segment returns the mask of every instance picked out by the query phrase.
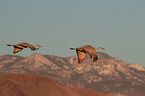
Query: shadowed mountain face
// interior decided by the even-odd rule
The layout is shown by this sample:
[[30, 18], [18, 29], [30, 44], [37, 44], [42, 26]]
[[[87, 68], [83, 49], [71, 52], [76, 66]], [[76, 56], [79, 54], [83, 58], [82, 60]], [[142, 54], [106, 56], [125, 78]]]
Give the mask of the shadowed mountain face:
[[137, 64], [134, 65], [128, 64], [124, 62], [112, 57], [105, 53], [99, 52], [98, 53], [99, 58], [97, 62], [93, 62], [87, 54], [86, 58], [82, 64], [78, 64], [77, 61], [77, 57], [75, 56], [67, 58], [63, 58], [55, 56], [45, 55], [35, 54], [25, 58], [18, 56], [9, 55], [1, 56], [0, 59], [0, 74], [13, 73], [20, 73], [39, 74], [44, 75], [52, 78], [60, 82], [71, 86], [89, 88], [95, 89], [104, 93], [111, 93], [118, 94], [118, 96], [145, 96], [145, 91], [143, 90], [145, 83], [145, 68]]
[[54, 80], [51, 79], [43, 76], [38, 75], [14, 74], [9, 74], [0, 77], [0, 96], [109, 96], [95, 90], [91, 89], [82, 88], [70, 87], [67, 86], [59, 83]]

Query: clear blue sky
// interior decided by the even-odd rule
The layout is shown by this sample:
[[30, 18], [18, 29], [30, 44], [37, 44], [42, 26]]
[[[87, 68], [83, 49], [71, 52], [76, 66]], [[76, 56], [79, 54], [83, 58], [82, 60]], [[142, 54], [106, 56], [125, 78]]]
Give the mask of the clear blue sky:
[[[53, 55], [61, 57], [67, 57], [76, 55], [75, 51], [70, 51], [69, 48], [72, 47], [79, 47], [84, 45], [89, 44], [96, 47], [103, 47], [107, 49], [103, 51], [110, 55], [116, 58], [132, 64], [139, 64], [145, 67], [145, 0], [1, 0], [0, 3], [0, 55], [12, 54], [13, 49], [5, 45], [9, 43], [11, 44], [15, 44], [23, 42], [27, 42], [34, 45], [37, 44], [44, 46], [36, 53]], [[17, 55], [24, 56], [28, 56], [33, 54], [37, 52], [32, 52], [28, 49], [27, 49], [17, 54]]]

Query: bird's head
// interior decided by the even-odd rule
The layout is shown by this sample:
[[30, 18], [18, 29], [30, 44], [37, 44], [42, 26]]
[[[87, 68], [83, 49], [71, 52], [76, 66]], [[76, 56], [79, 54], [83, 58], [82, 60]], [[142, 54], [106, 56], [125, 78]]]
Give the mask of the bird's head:
[[34, 47], [37, 48], [38, 51], [39, 47], [43, 47], [39, 45], [35, 45]]
[[33, 46], [36, 47], [41, 47], [43, 46], [37, 45]]

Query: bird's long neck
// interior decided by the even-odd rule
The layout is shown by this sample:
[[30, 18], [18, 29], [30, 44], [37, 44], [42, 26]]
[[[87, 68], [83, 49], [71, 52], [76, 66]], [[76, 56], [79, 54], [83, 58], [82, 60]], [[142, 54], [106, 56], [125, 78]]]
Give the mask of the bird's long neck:
[[104, 50], [103, 49], [105, 48], [98, 47], [96, 48], [95, 46], [94, 49]]
[[96, 48], [95, 46], [95, 49], [99, 49], [101, 48]]
[[78, 48], [70, 48], [70, 50], [76, 50]]

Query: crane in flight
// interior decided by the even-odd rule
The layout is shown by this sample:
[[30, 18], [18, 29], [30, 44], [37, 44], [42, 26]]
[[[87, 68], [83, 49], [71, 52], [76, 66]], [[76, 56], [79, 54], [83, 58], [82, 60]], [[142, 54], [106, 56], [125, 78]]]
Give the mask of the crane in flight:
[[86, 45], [78, 48], [70, 48], [70, 50], [76, 50], [77, 55], [78, 59], [78, 63], [82, 63], [85, 58], [86, 54], [87, 52], [92, 59], [93, 57], [93, 62], [97, 61], [98, 57], [98, 56], [95, 49], [103, 50], [104, 48], [101, 47], [97, 48], [90, 45]]
[[7, 46], [13, 46], [14, 48], [14, 49], [13, 53], [17, 53], [21, 51], [25, 48], [29, 48], [33, 51], [35, 51], [39, 49], [39, 47], [43, 47], [39, 45], [36, 45], [34, 46], [28, 43], [18, 43], [20, 44], [10, 45], [12, 44], [7, 44]]

